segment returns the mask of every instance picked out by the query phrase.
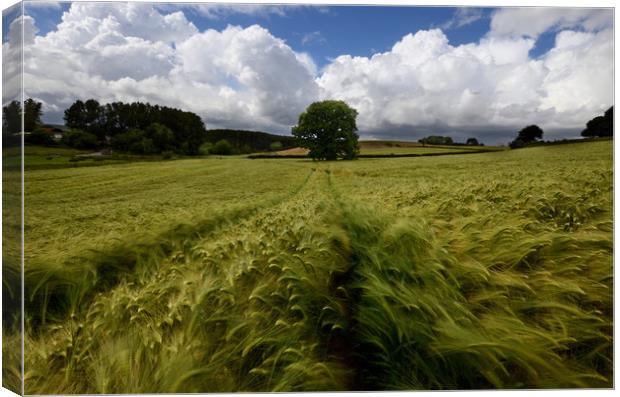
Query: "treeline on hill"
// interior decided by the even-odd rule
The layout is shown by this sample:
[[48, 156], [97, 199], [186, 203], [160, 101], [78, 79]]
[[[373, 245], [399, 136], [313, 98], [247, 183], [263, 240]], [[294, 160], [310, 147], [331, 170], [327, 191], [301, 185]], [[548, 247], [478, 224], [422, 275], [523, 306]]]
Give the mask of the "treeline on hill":
[[229, 129], [214, 129], [206, 131], [206, 142], [201, 149], [202, 154], [239, 154], [269, 151], [276, 151], [291, 148], [296, 146], [295, 138], [291, 136], [281, 136], [258, 131], [235, 130]]
[[[582, 139], [567, 139], [556, 141], [543, 141], [542, 139], [544, 132], [538, 125], [529, 125], [519, 131], [515, 140], [509, 143], [510, 148], [515, 149], [531, 146], [549, 145], [567, 143], [582, 141]], [[613, 105], [603, 115], [595, 117], [586, 123], [586, 128], [582, 131], [581, 136], [588, 138], [594, 138], [613, 137]]]
[[454, 142], [452, 138], [448, 136], [438, 136], [432, 135], [434, 136], [429, 136], [418, 140], [419, 143], [433, 145], [443, 145], [466, 146], [484, 146], [484, 144], [480, 142], [475, 138], [468, 138], [465, 143]]
[[[226, 129], [216, 129], [207, 131], [200, 117], [196, 114], [178, 109], [138, 102], [129, 103], [117, 102], [102, 105], [93, 98], [85, 101], [77, 100], [64, 112], [64, 121], [69, 130], [64, 132], [60, 143], [78, 149], [100, 149], [109, 148], [123, 152], [142, 154], [170, 154], [174, 153], [190, 155], [203, 154], [217, 154], [221, 155], [238, 154], [266, 151], [276, 151], [295, 147], [296, 143], [293, 137], [276, 135], [263, 132]], [[21, 144], [21, 117], [24, 113], [25, 144], [52, 146], [58, 143], [53, 137], [52, 131], [41, 123], [42, 103], [30, 98], [24, 102], [24, 112], [20, 101], [13, 101], [3, 108], [3, 145], [8, 146]]]
[[[21, 139], [19, 135], [21, 128], [22, 105], [20, 101], [14, 100], [3, 107], [3, 131], [2, 138], [4, 147], [15, 146], [21, 145]], [[24, 109], [23, 113], [24, 119], [24, 131], [36, 131], [41, 124], [42, 108], [42, 103], [30, 98], [24, 101]]]
[[72, 129], [63, 136], [63, 143], [76, 148], [85, 149], [106, 146], [122, 151], [145, 154], [151, 154], [173, 152], [181, 154], [194, 155], [199, 154], [199, 148], [205, 142], [206, 132], [204, 124], [199, 116], [191, 112], [183, 111], [179, 109], [139, 102], [128, 103], [116, 102], [102, 105], [92, 98], [84, 102], [80, 100], [76, 101], [65, 111], [64, 118], [66, 126]]
[[613, 106], [611, 106], [604, 114], [603, 116], [598, 116], [594, 118], [587, 122], [586, 127], [581, 134], [584, 137], [609, 137], [613, 136]]

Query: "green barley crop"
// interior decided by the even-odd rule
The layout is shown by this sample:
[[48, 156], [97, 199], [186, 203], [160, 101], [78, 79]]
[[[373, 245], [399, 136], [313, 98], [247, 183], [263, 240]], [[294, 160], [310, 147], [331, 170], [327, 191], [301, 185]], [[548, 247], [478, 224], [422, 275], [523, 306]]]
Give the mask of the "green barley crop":
[[26, 259], [27, 321], [25, 376], [27, 393], [102, 393], [448, 389], [612, 387], [612, 335], [612, 145], [610, 141], [511, 151], [429, 158], [379, 159], [326, 163], [292, 160], [205, 159], [27, 172], [26, 194], [32, 197], [28, 206], [26, 245], [33, 248]]

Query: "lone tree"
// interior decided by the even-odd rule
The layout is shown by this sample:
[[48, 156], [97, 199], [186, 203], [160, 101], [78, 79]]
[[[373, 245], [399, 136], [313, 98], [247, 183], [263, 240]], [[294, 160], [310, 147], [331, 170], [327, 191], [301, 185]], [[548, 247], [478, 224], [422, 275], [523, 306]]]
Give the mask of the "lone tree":
[[473, 146], [478, 146], [480, 145], [477, 139], [475, 138], [468, 138], [466, 142], [466, 145]]
[[520, 148], [525, 146], [530, 143], [535, 142], [539, 139], [542, 139], [543, 133], [542, 129], [536, 125], [531, 125], [526, 127], [519, 131], [517, 138], [508, 145], [513, 149]]
[[586, 123], [587, 128], [582, 131], [581, 135], [585, 137], [608, 137], [613, 136], [613, 105], [604, 114], [604, 116], [597, 116]]
[[37, 126], [41, 124], [42, 108], [42, 103], [29, 98], [24, 103], [24, 130], [30, 132], [34, 131]]
[[539, 139], [542, 139], [543, 133], [542, 129], [536, 125], [530, 125], [520, 130], [518, 134], [517, 139], [522, 141], [526, 144], [529, 143], [534, 142]]
[[327, 100], [313, 103], [299, 117], [298, 125], [292, 128], [292, 134], [297, 138], [299, 146], [309, 149], [309, 156], [316, 160], [335, 160], [339, 158], [350, 159], [355, 159], [359, 152], [356, 119], [358, 112], [343, 101]]

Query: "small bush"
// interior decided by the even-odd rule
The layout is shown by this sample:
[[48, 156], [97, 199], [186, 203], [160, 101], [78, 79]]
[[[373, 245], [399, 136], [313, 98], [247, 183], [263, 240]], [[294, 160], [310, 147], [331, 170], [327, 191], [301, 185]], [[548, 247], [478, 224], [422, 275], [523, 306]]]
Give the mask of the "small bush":
[[270, 144], [270, 150], [276, 152], [274, 151], [279, 151], [283, 149], [283, 144], [279, 141], [275, 141]]
[[525, 147], [525, 142], [520, 139], [516, 139], [509, 144], [509, 145], [511, 149], [516, 149]]
[[114, 136], [111, 142], [112, 147], [121, 151], [139, 153], [143, 153], [144, 146], [142, 141], [145, 137], [144, 131], [137, 129], [132, 129], [128, 131]]
[[233, 149], [232, 145], [226, 140], [224, 139], [219, 141], [214, 145], [210, 151], [211, 154], [224, 155], [230, 155], [233, 153]]
[[209, 142], [205, 142], [207, 143], [202, 144], [199, 149], [199, 153], [202, 155], [209, 155], [211, 150], [213, 147], [213, 143]]
[[61, 141], [65, 145], [78, 149], [94, 149], [98, 146], [97, 137], [93, 134], [79, 130], [73, 130], [69, 131], [65, 133]]
[[51, 135], [42, 130], [38, 129], [33, 132], [29, 134], [24, 136], [24, 142], [28, 144], [36, 145], [51, 146], [55, 145], [55, 141], [53, 139]]

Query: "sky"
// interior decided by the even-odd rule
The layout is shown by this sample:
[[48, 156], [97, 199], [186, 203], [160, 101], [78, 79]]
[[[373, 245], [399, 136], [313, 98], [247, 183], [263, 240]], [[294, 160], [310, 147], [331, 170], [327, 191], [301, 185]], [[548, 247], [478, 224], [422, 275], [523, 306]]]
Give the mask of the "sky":
[[[488, 144], [508, 143], [523, 126], [536, 123], [544, 129], [546, 140], [578, 136], [588, 120], [604, 112], [613, 102], [613, 13], [612, 9], [536, 7], [520, 8], [365, 6], [244, 5], [156, 3], [24, 3], [24, 95], [43, 102], [44, 122], [61, 123], [64, 110], [76, 100], [94, 98], [103, 103], [115, 101], [146, 101], [199, 113], [208, 128], [238, 128], [288, 134], [303, 110], [315, 100], [341, 99], [359, 111], [358, 126], [361, 138], [415, 140], [428, 135], [447, 135], [460, 142], [472, 136]], [[22, 45], [19, 13], [7, 9], [3, 14], [3, 59], [15, 59]], [[16, 68], [5, 68], [3, 102], [8, 102], [19, 88]]]

